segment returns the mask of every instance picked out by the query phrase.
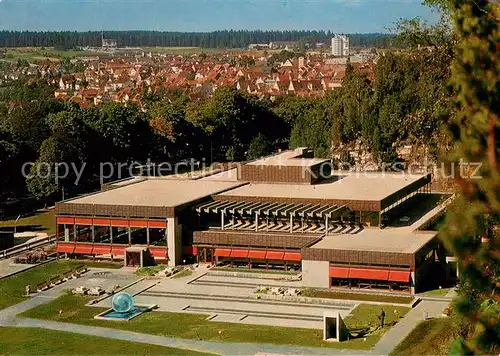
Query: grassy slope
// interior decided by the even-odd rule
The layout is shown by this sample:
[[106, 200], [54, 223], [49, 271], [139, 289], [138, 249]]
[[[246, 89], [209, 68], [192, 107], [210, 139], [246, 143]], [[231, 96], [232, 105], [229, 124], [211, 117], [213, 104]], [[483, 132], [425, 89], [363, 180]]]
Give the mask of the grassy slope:
[[76, 261], [66, 260], [58, 260], [60, 261], [50, 262], [41, 266], [25, 271], [13, 276], [0, 280], [0, 309], [16, 304], [25, 300], [24, 294], [26, 285], [31, 285], [35, 287], [36, 285], [50, 280], [51, 278], [69, 271], [82, 264]]
[[174, 279], [178, 279], [186, 277], [191, 276], [193, 272], [189, 269], [185, 269], [181, 271], [173, 275], [175, 276], [171, 277]]
[[105, 338], [93, 336], [83, 336], [79, 334], [59, 331], [27, 328], [0, 327], [0, 352], [3, 354], [26, 355], [209, 355], [207, 354], [186, 350], [139, 343]]
[[427, 291], [419, 294], [419, 296], [424, 296], [439, 297], [443, 297], [453, 288], [442, 288], [440, 289], [436, 289]]
[[[207, 315], [200, 315], [180, 313], [151, 312], [125, 323], [93, 319], [94, 315], [106, 309], [84, 306], [89, 299], [79, 296], [64, 295], [51, 302], [28, 311], [20, 315], [26, 317], [115, 328], [144, 333], [182, 338], [216, 341], [282, 344], [304, 346], [344, 348], [355, 349], [370, 349], [389, 328], [385, 328], [367, 337], [366, 342], [361, 338], [351, 340], [341, 343], [330, 343], [322, 341], [322, 330], [276, 327], [244, 324], [212, 322], [205, 320]], [[353, 315], [345, 319], [346, 324], [353, 329], [376, 325], [380, 306], [375, 305], [361, 305], [353, 311]], [[388, 323], [398, 318], [394, 313], [386, 311]], [[410, 309], [403, 307], [390, 307], [398, 310], [401, 317]], [[60, 315], [59, 310], [63, 311]]]
[[[50, 235], [54, 234], [56, 231], [56, 226], [55, 213], [53, 209], [49, 211], [40, 213], [36, 212], [33, 215], [21, 218], [17, 223], [18, 231], [25, 230], [30, 230], [30, 227], [36, 231], [45, 232]], [[16, 226], [15, 219], [10, 220], [0, 221], [0, 227], [5, 227], [7, 226], [12, 227]]]
[[449, 318], [437, 318], [422, 322], [391, 352], [392, 356], [432, 355], [439, 356], [449, 354], [450, 345], [454, 338], [452, 322]]

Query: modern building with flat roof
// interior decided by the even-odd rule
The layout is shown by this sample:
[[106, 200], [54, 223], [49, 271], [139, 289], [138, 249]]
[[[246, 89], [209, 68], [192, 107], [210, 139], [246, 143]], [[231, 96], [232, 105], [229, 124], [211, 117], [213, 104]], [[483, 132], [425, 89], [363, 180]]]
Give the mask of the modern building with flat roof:
[[307, 149], [302, 148], [283, 152], [228, 169], [216, 170], [184, 178], [178, 177], [155, 178], [137, 177], [107, 185], [100, 192], [61, 202], [56, 205], [58, 232], [57, 252], [124, 259], [128, 265], [138, 265], [137, 246], [146, 249], [152, 259], [167, 261], [169, 265], [177, 265], [188, 259], [201, 262], [244, 266], [250, 268], [302, 268], [303, 284], [312, 287], [381, 288], [416, 292], [434, 263], [444, 256], [444, 250], [436, 238], [437, 232], [418, 230], [442, 210], [438, 204], [417, 212], [430, 199], [430, 174], [415, 175], [381, 172], [333, 172], [329, 160], [313, 158]]

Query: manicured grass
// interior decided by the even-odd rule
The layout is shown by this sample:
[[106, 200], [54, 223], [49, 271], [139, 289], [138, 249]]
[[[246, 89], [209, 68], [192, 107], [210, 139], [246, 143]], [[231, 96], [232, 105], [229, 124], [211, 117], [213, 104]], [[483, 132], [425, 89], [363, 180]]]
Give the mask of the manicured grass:
[[59, 261], [50, 262], [45, 264], [0, 280], [0, 310], [23, 301], [27, 298], [24, 296], [25, 292], [25, 288], [28, 284], [35, 288], [38, 284], [49, 281], [52, 278], [70, 271], [81, 265], [79, 262], [70, 260], [57, 260]]
[[137, 275], [140, 276], [153, 276], [166, 268], [166, 266], [160, 265], [157, 266], [145, 267], [137, 269], [138, 270], [134, 273]]
[[190, 276], [193, 273], [192, 270], [188, 269], [185, 269], [173, 275], [172, 279], [178, 279]]
[[17, 231], [25, 230], [26, 231], [33, 230], [42, 232], [46, 232], [49, 236], [56, 233], [56, 222], [54, 209], [46, 212], [35, 212], [29, 216], [21, 217], [16, 225], [15, 219], [10, 220], [0, 221], [0, 227], [4, 227], [6, 226], [14, 228], [14, 226], [17, 226]]
[[372, 294], [354, 293], [333, 291], [312, 289], [313, 288], [307, 288], [302, 291], [302, 295], [307, 297], [318, 298], [336, 299], [365, 301], [382, 302], [388, 303], [407, 304], [411, 303], [414, 299], [412, 297], [404, 296], [378, 295]]
[[441, 356], [442, 355], [449, 355], [450, 346], [455, 337], [454, 329], [452, 321], [450, 318], [437, 318], [421, 322], [389, 355], [396, 356], [431, 355]]
[[443, 297], [453, 288], [443, 288], [439, 289], [436, 289], [427, 291], [419, 294], [419, 296], [441, 297]]
[[233, 267], [215, 267], [210, 270], [216, 271], [233, 272], [251, 273], [262, 274], [282, 274], [297, 275], [301, 272], [295, 271], [273, 270], [258, 269], [254, 268], [250, 269], [251, 268]]
[[193, 351], [134, 342], [111, 339], [93, 336], [86, 336], [74, 333], [59, 331], [34, 328], [26, 328], [0, 327], [0, 352], [4, 355], [105, 355], [201, 355], [210, 355]]
[[123, 267], [124, 265], [123, 261], [120, 262], [102, 261], [82, 260], [74, 260], [74, 261], [84, 265], [89, 268], [93, 268], [114, 269], [119, 269]]
[[[194, 314], [180, 313], [150, 312], [128, 322], [117, 322], [92, 319], [95, 315], [107, 309], [84, 306], [89, 301], [88, 297], [68, 295], [63, 295], [49, 303], [27, 311], [19, 316], [26, 317], [121, 329], [150, 334], [182, 338], [214, 341], [264, 343], [304, 346], [358, 349], [370, 349], [390, 327], [376, 330], [371, 334], [366, 336], [366, 342], [362, 337], [339, 343], [331, 343], [322, 341], [322, 330], [278, 327], [245, 324], [212, 322], [206, 320], [207, 316]], [[345, 318], [345, 323], [352, 332], [358, 333], [361, 328], [375, 328], [378, 322], [377, 317], [381, 307], [377, 305], [360, 305], [353, 311], [352, 315]], [[386, 309], [386, 320], [389, 324], [405, 314], [410, 308], [392, 306]], [[397, 315], [392, 311], [397, 309]]]

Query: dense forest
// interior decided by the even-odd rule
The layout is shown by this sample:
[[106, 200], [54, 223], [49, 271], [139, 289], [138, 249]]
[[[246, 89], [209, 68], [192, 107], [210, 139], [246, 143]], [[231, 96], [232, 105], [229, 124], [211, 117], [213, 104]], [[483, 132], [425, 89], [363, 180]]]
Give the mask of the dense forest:
[[[84, 109], [75, 104], [56, 101], [50, 93], [55, 89], [42, 82], [29, 84], [18, 81], [5, 88], [0, 96], [0, 172], [0, 181], [4, 195], [19, 196], [29, 192], [41, 200], [61, 198], [62, 189], [86, 190], [86, 184], [99, 183], [99, 163], [104, 162], [118, 163], [145, 162], [149, 159], [154, 162], [176, 162], [192, 158], [206, 163], [244, 160], [259, 157], [279, 148], [307, 146], [315, 151], [316, 156], [331, 157], [342, 155], [344, 160], [349, 161], [349, 147], [360, 145], [374, 157], [375, 162], [390, 164], [399, 160], [397, 149], [406, 144], [427, 145], [436, 158], [446, 141], [440, 131], [445, 116], [450, 116], [453, 109], [445, 84], [449, 79], [452, 54], [446, 45], [431, 50], [397, 53], [389, 52], [380, 58], [375, 68], [375, 81], [349, 66], [342, 87], [321, 97], [309, 98], [286, 96], [273, 100], [253, 96], [230, 87], [219, 87], [210, 98], [193, 101], [181, 92], [165, 92], [143, 95], [144, 111], [134, 105], [125, 106], [115, 103], [106, 103]], [[24, 162], [49, 163], [52, 167], [58, 162], [74, 163], [78, 166], [86, 164], [84, 176], [76, 187], [72, 175], [56, 183], [48, 173], [45, 178], [35, 177], [25, 179], [20, 175]], [[8, 108], [8, 102], [14, 99], [25, 103], [18, 107]], [[116, 175], [109, 179], [121, 178]]]
[[[218, 48], [244, 48], [253, 43], [269, 43], [275, 41], [302, 41], [313, 44], [320, 42], [329, 44], [333, 35], [331, 31], [277, 31], [223, 30], [225, 31], [201, 32], [170, 32], [148, 31], [105, 31], [104, 37], [118, 40], [118, 46], [129, 46], [133, 47], [146, 46], [166, 46], [189, 47]], [[102, 33], [97, 31], [79, 32], [43, 32], [21, 31], [0, 31], [0, 47], [42, 47], [53, 46], [59, 48], [72, 48], [88, 46], [97, 47], [101, 46]], [[378, 33], [368, 33], [366, 34], [349, 34], [351, 47], [375, 47], [382, 48], [387, 47], [392, 43], [393, 35]]]

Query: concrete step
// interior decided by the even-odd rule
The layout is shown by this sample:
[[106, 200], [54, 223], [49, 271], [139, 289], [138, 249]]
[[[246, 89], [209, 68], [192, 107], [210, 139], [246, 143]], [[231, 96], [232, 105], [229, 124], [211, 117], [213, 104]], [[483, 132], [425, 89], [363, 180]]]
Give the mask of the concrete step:
[[140, 296], [158, 297], [182, 299], [205, 300], [217, 301], [238, 302], [257, 304], [277, 305], [286, 306], [312, 308], [326, 308], [324, 307], [334, 308], [340, 310], [349, 310], [356, 304], [341, 303], [337, 304], [333, 303], [327, 305], [302, 302], [296, 302], [253, 299], [252, 297], [242, 297], [222, 295], [202, 295], [194, 293], [163, 292], [150, 290], [140, 294]]
[[282, 319], [302, 320], [309, 321], [322, 321], [324, 317], [311, 315], [290, 313], [268, 312], [260, 312], [249, 310], [234, 309], [222, 308], [216, 308], [200, 307], [190, 306], [183, 310], [187, 311], [200, 312], [209, 312], [219, 314], [229, 314], [247, 316], [252, 316]]

